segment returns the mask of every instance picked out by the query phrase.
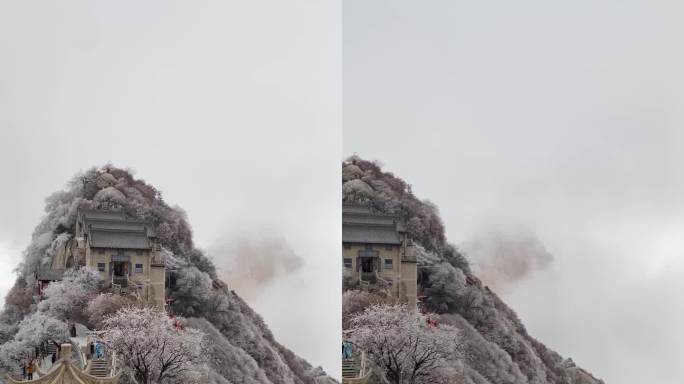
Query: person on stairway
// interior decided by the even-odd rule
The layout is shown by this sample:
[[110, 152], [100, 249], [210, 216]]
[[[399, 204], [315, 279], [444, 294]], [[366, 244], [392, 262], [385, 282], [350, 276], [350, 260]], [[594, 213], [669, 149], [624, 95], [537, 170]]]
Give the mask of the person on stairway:
[[352, 351], [352, 343], [348, 341], [344, 341], [342, 346], [343, 358], [347, 359], [351, 358], [353, 354]]
[[33, 380], [33, 373], [34, 369], [33, 364], [34, 363], [32, 359], [30, 359], [27, 365], [26, 369], [27, 375], [27, 379], [29, 380]]
[[97, 342], [95, 346], [95, 357], [99, 359], [100, 359], [104, 357], [104, 346], [102, 343], [98, 342]]

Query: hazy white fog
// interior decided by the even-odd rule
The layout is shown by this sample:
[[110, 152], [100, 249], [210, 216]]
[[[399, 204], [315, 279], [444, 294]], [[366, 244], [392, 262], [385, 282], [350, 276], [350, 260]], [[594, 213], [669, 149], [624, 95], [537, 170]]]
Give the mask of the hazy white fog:
[[518, 312], [531, 333], [548, 345], [610, 383], [680, 383], [684, 378], [680, 357], [684, 354], [684, 304], [680, 299], [684, 283], [684, 128], [684, 74], [684, 49], [678, 41], [684, 30], [679, 18], [684, 9], [675, 2], [525, 2], [375, 1], [347, 0], [344, 4], [344, 152], [382, 161], [387, 169], [405, 178], [419, 195], [439, 205], [451, 242], [464, 243], [497, 226], [520, 227], [535, 234], [555, 260], [504, 291], [504, 299]]

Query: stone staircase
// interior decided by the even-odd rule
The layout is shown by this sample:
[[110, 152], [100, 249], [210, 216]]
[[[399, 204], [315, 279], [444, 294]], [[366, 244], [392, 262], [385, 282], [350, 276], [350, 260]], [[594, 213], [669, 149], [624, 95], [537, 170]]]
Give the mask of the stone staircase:
[[360, 373], [360, 363], [357, 359], [352, 358], [348, 359], [342, 359], [342, 377], [345, 379], [351, 379], [358, 378]]
[[94, 359], [90, 362], [89, 373], [90, 375], [98, 377], [109, 377], [109, 369], [107, 361], [104, 359]]
[[372, 373], [368, 366], [368, 362], [364, 351], [357, 353], [350, 358], [342, 358], [342, 384], [367, 384], [371, 377]]

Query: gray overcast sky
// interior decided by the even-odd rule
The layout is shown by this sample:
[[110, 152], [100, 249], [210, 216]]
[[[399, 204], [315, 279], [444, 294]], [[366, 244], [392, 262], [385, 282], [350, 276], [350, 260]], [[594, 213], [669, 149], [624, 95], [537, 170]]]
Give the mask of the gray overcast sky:
[[438, 204], [451, 242], [462, 243], [493, 225], [520, 225], [534, 232], [556, 258], [550, 266], [525, 280], [503, 295], [534, 336], [610, 383], [680, 383], [684, 378], [680, 357], [684, 355], [684, 303], [680, 300], [684, 282], [684, 203], [684, 108], [684, 62], [682, 6], [675, 2], [618, 1], [596, 2], [587, 0], [560, 2], [345, 0], [344, 5], [343, 59], [344, 113], [343, 152], [377, 160], [413, 185], [413, 192]]
[[339, 260], [331, 257], [339, 251], [339, 158], [341, 151], [341, 5], [335, 2], [289, 1], [228, 2], [204, 1], [144, 1], [0, 2], [0, 171], [3, 181], [0, 196], [0, 292], [1, 298], [13, 282], [12, 271], [42, 214], [44, 197], [61, 188], [77, 171], [111, 161], [114, 165], [136, 169], [137, 175], [161, 189], [166, 201], [187, 210], [199, 248], [211, 249], [231, 238], [252, 237], [263, 228], [271, 237], [284, 238], [295, 253], [304, 259], [304, 266], [294, 274], [279, 276], [250, 302], [265, 319], [280, 342], [336, 377], [339, 373], [339, 344], [340, 314]]

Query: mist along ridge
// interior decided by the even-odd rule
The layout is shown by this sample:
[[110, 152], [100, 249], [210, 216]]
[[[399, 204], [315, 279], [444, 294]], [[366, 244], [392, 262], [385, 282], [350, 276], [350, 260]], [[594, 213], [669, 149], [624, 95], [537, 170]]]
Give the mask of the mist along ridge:
[[437, 207], [429, 202], [418, 199], [405, 181], [382, 169], [377, 163], [353, 156], [342, 163], [342, 195], [343, 336], [342, 351], [343, 383], [444, 384], [598, 384], [603, 382], [530, 336], [514, 311], [510, 308], [474, 274], [465, 255], [447, 241]]
[[41, 383], [120, 383], [313, 384], [336, 383], [320, 368], [315, 368], [276, 341], [262, 319], [224, 282], [219, 279], [212, 261], [194, 246], [191, 227], [185, 214], [179, 207], [170, 207], [156, 188], [133, 176], [131, 171], [108, 165], [77, 174], [65, 188], [46, 198], [45, 214], [35, 229], [18, 268], [16, 282], [7, 295], [0, 317], [0, 383], [34, 382]]

